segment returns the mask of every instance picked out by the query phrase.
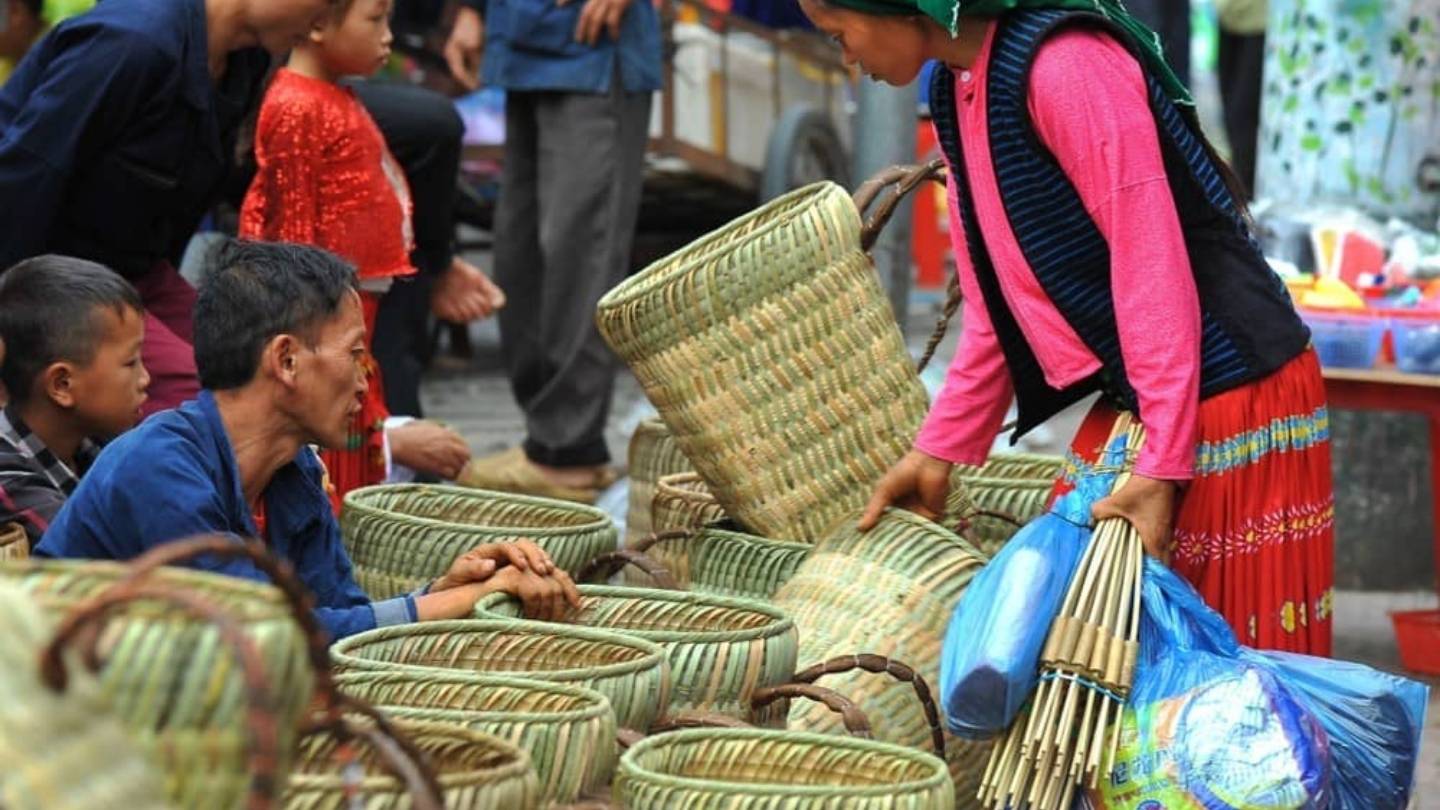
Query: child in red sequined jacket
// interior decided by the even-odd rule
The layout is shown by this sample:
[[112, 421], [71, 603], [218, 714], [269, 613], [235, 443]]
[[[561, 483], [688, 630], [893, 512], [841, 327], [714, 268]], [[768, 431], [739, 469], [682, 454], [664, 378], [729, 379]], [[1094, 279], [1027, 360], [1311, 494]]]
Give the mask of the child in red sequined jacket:
[[[258, 172], [243, 202], [239, 234], [245, 238], [301, 243], [321, 247], [346, 259], [358, 269], [367, 330], [373, 336], [378, 303], [397, 278], [416, 273], [409, 258], [413, 246], [411, 194], [406, 180], [374, 121], [351, 90], [338, 83], [340, 77], [373, 74], [389, 57], [392, 38], [389, 23], [392, 0], [341, 0], [314, 27], [305, 41], [298, 44], [267, 90], [256, 125], [255, 150]], [[352, 427], [348, 448], [322, 453], [332, 483], [337, 507], [347, 491], [385, 481], [389, 464], [385, 432], [386, 410], [378, 367], [372, 357], [364, 358], [369, 385], [362, 408]]]

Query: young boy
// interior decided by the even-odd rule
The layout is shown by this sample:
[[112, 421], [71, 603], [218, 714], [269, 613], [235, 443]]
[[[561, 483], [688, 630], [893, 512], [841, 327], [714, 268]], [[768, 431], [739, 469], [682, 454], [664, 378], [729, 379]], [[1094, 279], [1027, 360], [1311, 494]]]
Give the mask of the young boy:
[[24, 527], [32, 546], [38, 541], [97, 454], [94, 439], [110, 439], [136, 425], [150, 379], [140, 359], [144, 313], [138, 293], [126, 280], [100, 265], [73, 258], [49, 255], [21, 262], [0, 276], [0, 337], [6, 349], [0, 363], [0, 377], [11, 399], [0, 415], [0, 525], [16, 521]]
[[[257, 173], [241, 210], [240, 235], [246, 238], [300, 243], [321, 247], [344, 258], [358, 269], [367, 333], [373, 337], [378, 306], [396, 279], [416, 273], [410, 259], [414, 245], [411, 192], [377, 125], [352, 91], [338, 82], [343, 77], [372, 75], [389, 57], [392, 38], [389, 21], [393, 0], [337, 0], [272, 80], [262, 104], [254, 136]], [[387, 412], [377, 364], [368, 356], [365, 361], [369, 386], [361, 412], [355, 418], [347, 447], [328, 450], [322, 455], [339, 500], [352, 489], [385, 481], [390, 461], [452, 479], [469, 458], [463, 440], [451, 432], [420, 422], [386, 431]], [[491, 286], [493, 305], [501, 304], [498, 289]], [[438, 452], [440, 464], [429, 462]]]

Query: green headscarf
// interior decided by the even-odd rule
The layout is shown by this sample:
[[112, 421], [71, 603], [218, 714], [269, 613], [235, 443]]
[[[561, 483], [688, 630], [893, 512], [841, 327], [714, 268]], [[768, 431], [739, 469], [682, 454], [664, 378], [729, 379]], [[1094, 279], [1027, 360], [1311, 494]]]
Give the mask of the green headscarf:
[[824, 0], [828, 4], [867, 14], [884, 15], [905, 15], [924, 14], [934, 19], [953, 35], [958, 32], [961, 16], [997, 16], [1016, 9], [1066, 9], [1090, 11], [1100, 14], [1128, 33], [1142, 50], [1151, 72], [1162, 85], [1170, 98], [1178, 104], [1194, 105], [1189, 92], [1164, 59], [1161, 41], [1156, 33], [1126, 10], [1120, 0]]

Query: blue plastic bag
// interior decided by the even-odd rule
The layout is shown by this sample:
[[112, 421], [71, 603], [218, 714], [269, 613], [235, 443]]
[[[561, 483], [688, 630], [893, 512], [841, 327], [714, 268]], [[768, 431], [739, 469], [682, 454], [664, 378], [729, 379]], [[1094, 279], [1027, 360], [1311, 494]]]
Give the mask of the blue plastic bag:
[[1332, 752], [1333, 810], [1403, 810], [1409, 805], [1429, 695], [1428, 686], [1359, 664], [1287, 653], [1246, 650], [1242, 658], [1270, 670], [1316, 717], [1327, 734]]
[[1103, 766], [1100, 786], [1087, 797], [1091, 806], [1105, 810], [1134, 810], [1161, 807], [1171, 810], [1322, 810], [1331, 807], [1331, 748], [1322, 724], [1271, 665], [1257, 662], [1239, 645], [1225, 620], [1205, 605], [1199, 594], [1185, 581], [1157, 561], [1147, 558], [1142, 596], [1140, 659], [1122, 724], [1118, 756]]
[[942, 648], [940, 687], [947, 727], [958, 737], [974, 740], [988, 739], [1006, 730], [1037, 685], [1042, 646], [1090, 536], [1091, 505], [1109, 494], [1118, 465], [1124, 458], [1125, 438], [1115, 440], [1099, 467], [1078, 472], [1074, 490], [1059, 498], [1050, 511], [1023, 527], [976, 576], [953, 613]]

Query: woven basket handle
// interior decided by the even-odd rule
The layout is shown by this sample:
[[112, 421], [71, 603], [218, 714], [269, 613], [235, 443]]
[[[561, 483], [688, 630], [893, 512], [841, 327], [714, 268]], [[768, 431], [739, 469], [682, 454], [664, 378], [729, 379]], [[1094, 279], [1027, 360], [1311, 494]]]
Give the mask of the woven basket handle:
[[645, 553], [657, 543], [676, 540], [687, 540], [693, 538], [697, 532], [687, 529], [685, 530], [673, 530], [653, 533], [644, 537], [630, 546], [630, 550], [637, 552]]
[[805, 698], [821, 703], [840, 715], [847, 732], [852, 736], [864, 739], [872, 739], [871, 725], [861, 709], [848, 699], [834, 691], [808, 683], [790, 683], [758, 689], [752, 694], [751, 707], [758, 710], [778, 700], [788, 698]]
[[[372, 747], [380, 756], [380, 763], [407, 786], [413, 810], [444, 810], [443, 790], [424, 753], [407, 737], [392, 725], [384, 715], [369, 704], [347, 695], [335, 695], [335, 711], [324, 714], [304, 731], [304, 736], [327, 731], [343, 739], [359, 738]], [[360, 714], [373, 722], [373, 726], [356, 722], [345, 714]]]
[[628, 565], [632, 565], [655, 579], [657, 589], [683, 590], [663, 564], [639, 551], [632, 549], [619, 549], [598, 556], [580, 568], [576, 576], [577, 581], [586, 582], [598, 579], [607, 579]]
[[658, 719], [651, 727], [651, 734], [661, 733], [683, 729], [702, 728], [751, 728], [751, 724], [731, 716], [710, 712], [681, 712]]
[[[239, 624], [222, 609], [189, 591], [138, 583], [122, 583], [107, 590], [78, 606], [64, 617], [52, 641], [41, 651], [39, 667], [42, 680], [56, 693], [63, 693], [69, 683], [63, 654], [67, 647], [121, 606], [141, 599], [165, 602], [197, 619], [212, 624], [234, 653], [243, 677], [245, 690], [249, 785], [246, 803], [247, 810], [267, 810], [275, 805], [277, 791], [284, 786], [275, 769], [280, 759], [279, 724], [276, 709], [270, 698], [270, 687], [259, 652]], [[88, 666], [95, 672], [101, 667], [93, 644], [100, 636], [92, 633], [84, 654]]]
[[997, 510], [977, 509], [961, 519], [956, 529], [956, 533], [968, 538], [968, 532], [972, 529], [975, 519], [985, 517], [1005, 522], [1017, 528], [1023, 528], [1024, 524], [1021, 520], [1012, 514]]
[[879, 203], [874, 215], [865, 221], [861, 233], [861, 246], [864, 251], [869, 252], [903, 200], [927, 180], [943, 183], [945, 178], [944, 161], [937, 159], [925, 164], [908, 166], [894, 166], [884, 170], [861, 185], [852, 198], [859, 213], [863, 216], [883, 190], [894, 185], [895, 191]]
[[124, 582], [137, 582], [158, 568], [185, 562], [206, 554], [231, 559], [248, 559], [257, 566], [287, 598], [293, 616], [305, 635], [307, 652], [314, 675], [316, 695], [327, 705], [332, 705], [337, 697], [329, 657], [329, 634], [319, 623], [314, 614], [315, 600], [309, 590], [299, 579], [290, 563], [274, 556], [259, 541], [251, 540], [240, 542], [229, 536], [214, 534], [185, 539], [156, 546], [130, 563], [129, 572]]
[[945, 759], [945, 743], [938, 710], [927, 681], [911, 667], [898, 661], [874, 654], [859, 654], [834, 658], [797, 672], [793, 679], [797, 683], [812, 683], [826, 675], [843, 673], [858, 669], [877, 674], [886, 674], [900, 681], [911, 684], [921, 705], [930, 731], [932, 743], [937, 755]]

